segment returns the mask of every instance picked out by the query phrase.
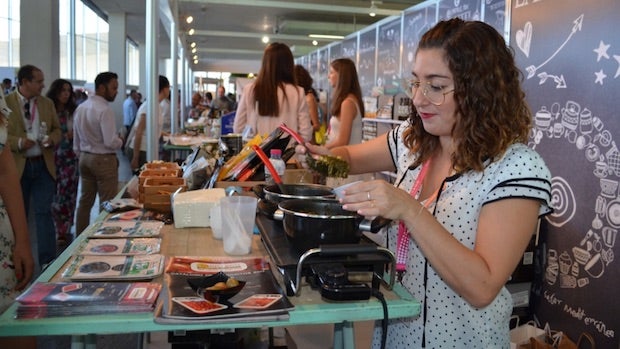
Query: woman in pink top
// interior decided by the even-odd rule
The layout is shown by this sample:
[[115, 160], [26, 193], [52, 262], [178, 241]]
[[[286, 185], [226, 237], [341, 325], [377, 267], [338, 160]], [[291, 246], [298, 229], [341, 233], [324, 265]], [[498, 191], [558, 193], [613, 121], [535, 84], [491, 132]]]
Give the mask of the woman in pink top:
[[306, 140], [310, 140], [313, 132], [311, 124], [304, 92], [302, 88], [296, 85], [294, 75], [294, 59], [292, 53], [287, 45], [280, 43], [271, 43], [265, 50], [260, 71], [256, 80], [244, 87], [234, 121], [233, 129], [235, 133], [242, 133], [246, 140], [257, 134], [269, 134], [281, 124], [285, 123], [292, 129], [296, 131]]

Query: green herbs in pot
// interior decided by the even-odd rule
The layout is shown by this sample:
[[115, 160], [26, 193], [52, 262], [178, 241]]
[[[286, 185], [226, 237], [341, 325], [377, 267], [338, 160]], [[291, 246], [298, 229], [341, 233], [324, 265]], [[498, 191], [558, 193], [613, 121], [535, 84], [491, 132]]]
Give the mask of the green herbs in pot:
[[349, 165], [346, 161], [339, 157], [326, 155], [321, 155], [315, 158], [308, 154], [308, 159], [307, 159], [309, 168], [313, 170], [326, 177], [345, 178], [347, 177], [350, 169]]

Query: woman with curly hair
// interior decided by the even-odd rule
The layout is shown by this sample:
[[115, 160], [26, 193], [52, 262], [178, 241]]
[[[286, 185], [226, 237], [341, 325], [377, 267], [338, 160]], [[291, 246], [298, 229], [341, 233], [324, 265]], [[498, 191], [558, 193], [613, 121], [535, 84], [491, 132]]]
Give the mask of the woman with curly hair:
[[78, 170], [78, 158], [73, 150], [73, 116], [77, 105], [74, 99], [73, 87], [71, 83], [64, 79], [58, 79], [53, 81], [46, 95], [49, 98], [54, 102], [60, 125], [62, 137], [61, 142], [55, 147], [56, 181], [56, 191], [51, 208], [58, 242], [66, 247], [72, 240], [71, 228], [74, 221], [74, 215], [76, 204], [79, 179]]
[[[341, 200], [344, 208], [366, 216], [382, 216], [395, 222], [383, 236], [385, 244], [396, 254], [398, 277], [403, 286], [422, 303], [421, 314], [417, 317], [390, 320], [386, 347], [393, 348], [509, 348], [509, 319], [512, 309], [512, 297], [504, 286], [517, 265], [536, 228], [539, 217], [550, 212], [550, 173], [542, 158], [526, 145], [532, 117], [520, 85], [521, 76], [511, 52], [495, 29], [485, 23], [454, 18], [439, 23], [421, 37], [412, 71], [411, 88], [414, 110], [408, 121], [384, 135], [364, 143], [331, 149], [307, 145], [312, 151], [340, 156], [349, 162], [353, 173], [373, 172], [386, 170], [398, 171], [394, 186], [382, 180], [366, 181], [350, 186]], [[377, 326], [374, 344], [376, 349], [381, 343]]]

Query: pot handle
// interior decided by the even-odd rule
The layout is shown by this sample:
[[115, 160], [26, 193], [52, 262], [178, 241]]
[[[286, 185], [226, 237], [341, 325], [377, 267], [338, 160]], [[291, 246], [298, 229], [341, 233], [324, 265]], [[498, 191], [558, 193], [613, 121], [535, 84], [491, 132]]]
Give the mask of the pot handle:
[[359, 224], [359, 229], [363, 231], [369, 232], [376, 233], [384, 227], [388, 225], [393, 221], [391, 220], [380, 216], [376, 216], [373, 220], [365, 219], [363, 219]]
[[264, 184], [257, 184], [253, 186], [252, 187], [251, 189], [256, 196], [263, 200], [265, 200], [264, 189], [267, 186]]
[[279, 221], [283, 221], [284, 219], [284, 212], [279, 208], [275, 210], [273, 214], [273, 219]]
[[334, 256], [356, 254], [362, 254], [377, 253], [377, 245], [371, 244], [330, 244], [326, 245], [319, 245], [319, 254], [322, 256]]

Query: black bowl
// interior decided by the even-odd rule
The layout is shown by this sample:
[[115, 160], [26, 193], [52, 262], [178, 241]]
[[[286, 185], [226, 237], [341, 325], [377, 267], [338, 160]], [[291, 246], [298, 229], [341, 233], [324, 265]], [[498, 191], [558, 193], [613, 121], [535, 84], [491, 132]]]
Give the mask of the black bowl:
[[191, 288], [199, 295], [210, 301], [226, 300], [239, 293], [246, 283], [246, 281], [238, 280], [237, 278], [238, 284], [235, 286], [222, 289], [210, 290], [209, 288], [220, 282], [226, 282], [230, 277], [222, 272], [217, 272], [219, 273], [204, 277], [191, 277], [187, 279], [187, 281]]

